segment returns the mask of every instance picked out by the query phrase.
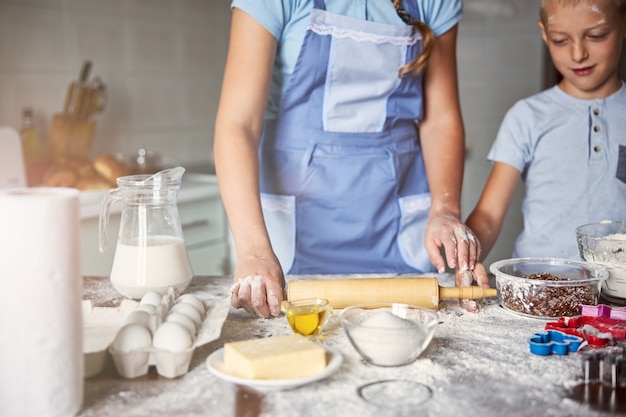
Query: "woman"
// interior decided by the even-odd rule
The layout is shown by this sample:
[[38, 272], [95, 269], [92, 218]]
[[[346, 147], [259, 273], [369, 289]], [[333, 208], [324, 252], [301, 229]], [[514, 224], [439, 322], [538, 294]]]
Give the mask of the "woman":
[[446, 267], [472, 270], [481, 249], [472, 232], [460, 221], [460, 196], [463, 170], [464, 136], [457, 89], [455, 48], [462, 1], [432, 0], [343, 2], [336, 0], [274, 0], [268, 1], [234, 0], [230, 43], [215, 131], [215, 159], [220, 188], [234, 239], [237, 259], [231, 304], [264, 317], [280, 314], [284, 274], [333, 273], [411, 273], [445, 271]]

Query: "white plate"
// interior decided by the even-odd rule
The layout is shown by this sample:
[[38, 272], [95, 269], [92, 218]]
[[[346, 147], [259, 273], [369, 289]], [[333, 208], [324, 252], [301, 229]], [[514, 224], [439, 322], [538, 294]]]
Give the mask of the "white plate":
[[291, 389], [317, 381], [321, 380], [328, 377], [339, 369], [343, 361], [343, 356], [337, 350], [324, 346], [327, 352], [327, 358], [328, 364], [322, 372], [307, 377], [291, 379], [269, 380], [254, 379], [242, 378], [231, 374], [225, 369], [223, 359], [225, 350], [221, 348], [211, 354], [206, 360], [206, 364], [210, 372], [219, 378], [232, 383], [247, 386], [259, 390], [284, 390]]

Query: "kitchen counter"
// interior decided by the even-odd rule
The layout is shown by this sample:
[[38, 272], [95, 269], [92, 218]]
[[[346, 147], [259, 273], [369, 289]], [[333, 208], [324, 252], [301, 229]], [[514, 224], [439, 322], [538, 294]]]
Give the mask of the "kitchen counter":
[[[253, 416], [292, 417], [348, 416], [370, 417], [423, 416], [558, 416], [609, 416], [626, 412], [626, 389], [615, 391], [599, 386], [581, 384], [581, 361], [577, 354], [562, 356], [536, 356], [529, 352], [527, 338], [543, 330], [545, 321], [518, 316], [501, 308], [494, 299], [486, 299], [479, 314], [468, 313], [459, 307], [457, 300], [443, 300], [440, 304], [440, 324], [430, 345], [417, 361], [407, 366], [386, 368], [366, 364], [348, 342], [334, 313], [323, 332], [324, 343], [343, 353], [343, 364], [337, 372], [323, 380], [293, 390], [260, 392], [220, 380], [207, 370], [205, 362], [209, 355], [223, 346], [225, 342], [287, 334], [291, 331], [284, 317], [265, 319], [253, 317], [244, 311], [231, 308], [219, 339], [196, 349], [188, 373], [172, 380], [159, 376], [154, 370], [144, 377], [128, 380], [117, 376], [110, 357], [103, 373], [86, 381], [84, 406], [80, 417], [157, 416]], [[117, 305], [122, 299], [111, 286], [108, 278], [90, 277], [85, 279], [84, 298], [93, 300], [98, 305]], [[232, 281], [230, 277], [196, 276], [187, 291], [202, 292], [204, 297], [220, 299], [227, 296]], [[439, 275], [440, 286], [453, 286], [453, 276]], [[391, 389], [376, 389], [381, 381], [390, 381]]]
[[[216, 175], [193, 173], [184, 173], [183, 180], [178, 194], [177, 201], [178, 204], [196, 200], [200, 198], [219, 196], [219, 191]], [[108, 191], [98, 190], [93, 191], [82, 191], [79, 196], [80, 202], [80, 218], [83, 219], [99, 217], [102, 199]], [[112, 204], [110, 209], [111, 213], [117, 213], [121, 212], [122, 206], [122, 202], [117, 202]]]
[[[215, 175], [185, 172], [177, 198], [177, 205], [186, 246], [194, 272], [198, 275], [218, 275], [227, 274], [231, 270], [230, 251], [228, 240], [228, 227]], [[88, 191], [80, 193], [80, 211], [81, 271], [83, 275], [108, 275], [112, 268], [115, 251], [115, 238], [119, 232], [123, 203], [120, 199], [111, 204], [108, 225], [108, 246], [104, 252], [100, 252], [100, 228], [99, 219], [102, 200], [108, 191]]]

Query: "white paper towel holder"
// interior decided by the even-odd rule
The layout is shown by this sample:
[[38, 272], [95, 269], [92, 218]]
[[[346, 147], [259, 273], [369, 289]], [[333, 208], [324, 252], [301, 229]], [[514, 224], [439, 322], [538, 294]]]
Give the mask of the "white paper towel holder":
[[21, 143], [19, 135], [14, 129], [7, 127], [0, 127], [0, 148], [3, 150], [0, 153], [0, 189], [7, 188], [22, 187], [26, 186], [26, 178]]

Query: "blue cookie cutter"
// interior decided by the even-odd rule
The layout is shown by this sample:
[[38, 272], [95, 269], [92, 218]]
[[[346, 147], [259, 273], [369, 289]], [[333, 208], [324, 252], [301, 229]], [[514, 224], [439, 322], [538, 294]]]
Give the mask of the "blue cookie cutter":
[[531, 353], [538, 355], [546, 356], [551, 354], [562, 355], [566, 355], [570, 352], [576, 352], [584, 340], [580, 337], [553, 330], [548, 330], [544, 332], [535, 333], [528, 341]]

